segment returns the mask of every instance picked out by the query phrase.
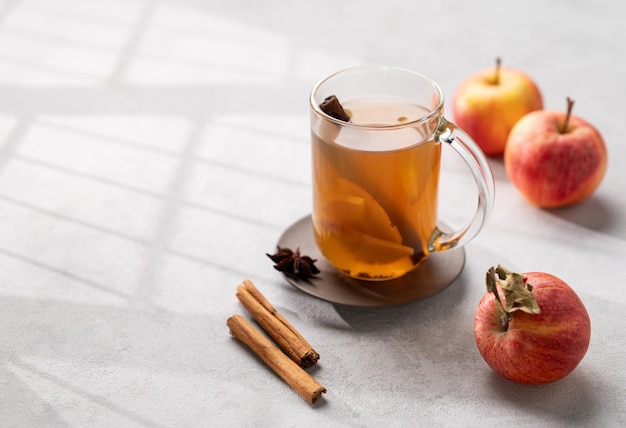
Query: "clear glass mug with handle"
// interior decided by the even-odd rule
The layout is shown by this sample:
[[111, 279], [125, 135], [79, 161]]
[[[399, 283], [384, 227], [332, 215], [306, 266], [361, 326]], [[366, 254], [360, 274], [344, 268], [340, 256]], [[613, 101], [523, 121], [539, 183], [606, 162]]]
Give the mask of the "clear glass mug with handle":
[[[436, 82], [413, 71], [393, 67], [361, 66], [340, 71], [316, 83], [310, 96], [312, 149], [313, 193], [313, 232], [317, 246], [331, 265], [350, 277], [367, 280], [386, 280], [400, 277], [416, 269], [431, 254], [462, 246], [474, 238], [486, 223], [491, 212], [494, 200], [494, 179], [486, 157], [471, 137], [444, 117], [444, 95]], [[464, 159], [471, 172], [478, 190], [478, 201], [473, 217], [459, 229], [449, 232], [441, 231], [437, 210], [442, 146], [449, 146]]]

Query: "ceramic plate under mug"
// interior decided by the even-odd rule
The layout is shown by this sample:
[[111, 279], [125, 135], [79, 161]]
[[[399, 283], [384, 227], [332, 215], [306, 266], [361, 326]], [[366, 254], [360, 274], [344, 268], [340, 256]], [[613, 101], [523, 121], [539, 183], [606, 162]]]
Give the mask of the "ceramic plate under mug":
[[440, 291], [452, 283], [464, 268], [465, 256], [463, 248], [452, 249], [439, 253], [433, 253], [415, 270], [399, 278], [385, 281], [368, 281], [351, 278], [339, 272], [322, 256], [315, 242], [310, 214], [299, 220], [286, 229], [276, 245], [293, 249], [300, 248], [301, 254], [317, 259], [316, 265], [321, 272], [309, 281], [298, 280], [285, 275], [286, 280], [301, 291], [326, 301], [345, 305], [367, 307], [378, 307], [396, 305], [416, 301], [430, 296]]

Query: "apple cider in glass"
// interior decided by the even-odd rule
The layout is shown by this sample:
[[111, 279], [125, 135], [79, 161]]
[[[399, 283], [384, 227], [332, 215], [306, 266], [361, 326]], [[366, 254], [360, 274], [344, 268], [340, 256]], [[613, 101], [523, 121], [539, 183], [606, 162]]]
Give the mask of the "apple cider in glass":
[[428, 253], [429, 242], [437, 228], [437, 199], [441, 144], [433, 138], [439, 121], [436, 116], [427, 125], [410, 126], [433, 109], [393, 98], [358, 98], [341, 101], [349, 115], [351, 124], [357, 125], [359, 129], [327, 122], [312, 131], [313, 187], [313, 226], [316, 242], [325, 258], [340, 271], [352, 277], [373, 280], [384, 280], [399, 277], [416, 268]]

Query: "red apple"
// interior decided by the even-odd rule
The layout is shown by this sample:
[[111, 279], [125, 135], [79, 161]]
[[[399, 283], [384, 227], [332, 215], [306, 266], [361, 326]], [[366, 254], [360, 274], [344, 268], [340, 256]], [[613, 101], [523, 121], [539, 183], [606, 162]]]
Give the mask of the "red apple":
[[564, 281], [550, 274], [538, 272], [518, 274], [499, 266], [497, 269], [491, 268], [487, 274], [487, 287], [489, 291], [481, 299], [476, 312], [474, 326], [475, 339], [479, 352], [491, 368], [504, 377], [515, 382], [525, 384], [543, 384], [553, 382], [563, 378], [575, 369], [586, 353], [590, 339], [590, 319], [585, 307], [579, 297]]
[[512, 129], [508, 139], [504, 157], [504, 163], [507, 174], [512, 182], [531, 203], [543, 208], [551, 208], [574, 204], [583, 200], [593, 193], [603, 179], [607, 165], [607, 151], [603, 138], [596, 128], [579, 117], [571, 115], [573, 101], [568, 98], [568, 112], [547, 111], [543, 110], [527, 114]]
[[456, 124], [470, 135], [488, 156], [498, 156], [503, 154], [510, 130], [521, 117], [530, 112], [543, 108], [542, 96], [537, 86], [529, 76], [518, 70], [500, 66], [499, 58], [496, 63], [496, 67], [483, 70], [465, 79], [459, 86], [453, 95], [452, 112]]

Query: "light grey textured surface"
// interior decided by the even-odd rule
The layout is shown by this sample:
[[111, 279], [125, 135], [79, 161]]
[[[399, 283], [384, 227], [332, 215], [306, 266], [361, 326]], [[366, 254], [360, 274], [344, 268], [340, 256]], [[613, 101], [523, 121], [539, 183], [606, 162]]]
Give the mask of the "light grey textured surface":
[[[626, 79], [624, 3], [609, 1], [318, 1], [314, 2], [162, 0], [4, 0], [0, 10], [0, 425], [25, 427], [196, 426], [626, 426], [626, 290], [622, 282], [626, 274], [625, 121]], [[496, 206], [487, 229], [466, 248], [466, 267], [455, 283], [427, 301], [387, 309], [348, 308], [317, 300], [286, 284], [265, 256], [286, 227], [311, 211], [307, 96], [315, 81], [341, 67], [369, 63], [409, 67], [438, 81], [449, 98], [465, 76], [491, 65], [498, 54], [508, 66], [523, 69], [538, 82], [548, 109], [564, 109], [566, 95], [576, 99], [575, 113], [598, 126], [609, 148], [609, 169], [595, 196], [575, 207], [546, 212], [529, 206], [507, 180], [501, 160], [490, 160], [497, 182]], [[483, 292], [484, 271], [497, 262], [521, 271], [548, 271], [564, 279], [579, 293], [592, 318], [592, 341], [587, 355], [576, 371], [562, 381], [542, 387], [518, 386], [495, 376], [477, 353], [472, 333], [473, 312]], [[235, 313], [246, 314], [235, 298], [235, 286], [248, 277], [321, 353], [320, 363], [310, 371], [329, 391], [316, 406], [310, 406], [227, 333], [226, 318]], [[450, 223], [464, 218], [452, 202], [465, 203], [473, 187], [462, 167], [452, 162], [444, 164], [442, 215]]]

